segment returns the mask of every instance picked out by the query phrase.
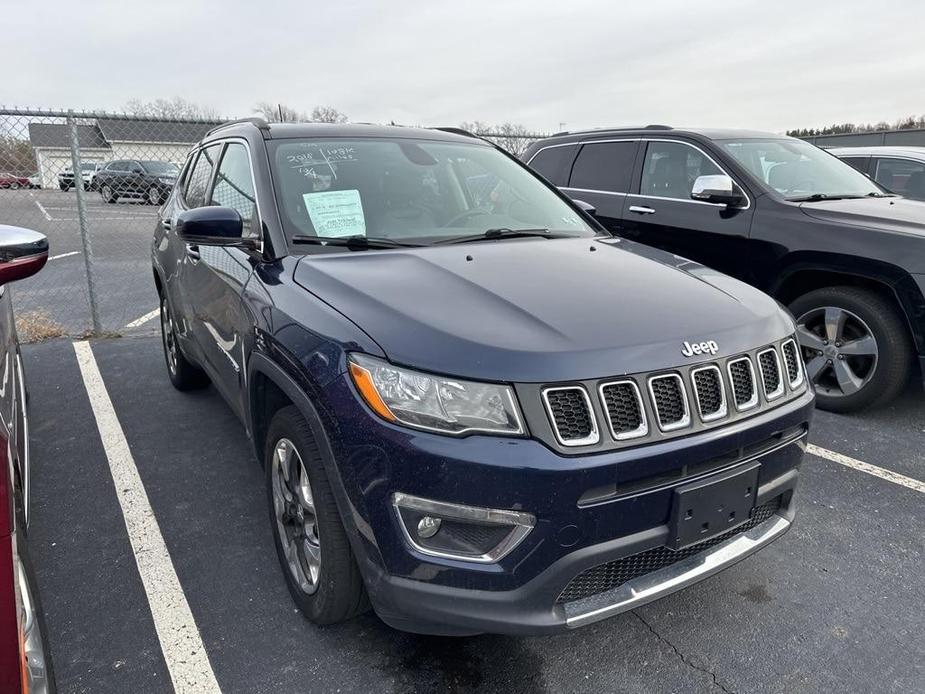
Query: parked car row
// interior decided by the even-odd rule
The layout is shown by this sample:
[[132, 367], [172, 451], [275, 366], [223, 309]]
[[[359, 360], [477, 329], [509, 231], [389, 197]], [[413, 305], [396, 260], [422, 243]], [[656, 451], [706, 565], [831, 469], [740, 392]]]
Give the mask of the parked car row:
[[925, 147], [875, 146], [877, 147], [852, 147], [832, 148], [828, 151], [871, 178], [886, 190], [911, 199], [925, 200]]
[[21, 176], [6, 172], [0, 172], [0, 188], [12, 189], [29, 188], [33, 187], [31, 177]]
[[866, 177], [834, 156], [806, 142], [767, 133], [726, 130], [680, 130], [662, 126], [563, 133], [531, 145], [523, 159], [572, 198], [580, 199], [612, 233], [693, 260], [754, 285], [788, 306], [795, 318], [802, 353], [821, 408], [845, 412], [892, 400], [907, 383], [912, 373], [925, 371], [925, 203], [896, 196], [891, 189], [911, 190], [918, 178], [910, 163], [881, 155], [859, 160], [851, 149], [852, 163], [871, 175]]
[[94, 188], [99, 191], [104, 201], [108, 203], [116, 203], [120, 197], [142, 198], [150, 204], [158, 205], [164, 202], [175, 184], [179, 168], [173, 163], [159, 161], [137, 160], [115, 160], [108, 163], [99, 170], [94, 179]]

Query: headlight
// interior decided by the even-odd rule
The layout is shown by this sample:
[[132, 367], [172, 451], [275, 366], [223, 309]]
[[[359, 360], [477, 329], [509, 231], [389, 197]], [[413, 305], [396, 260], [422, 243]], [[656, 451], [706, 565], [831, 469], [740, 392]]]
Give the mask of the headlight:
[[157, 180], [162, 183], [168, 185], [172, 186], [174, 183], [174, 179], [170, 178], [160, 177]]
[[515, 435], [522, 435], [525, 431], [513, 391], [509, 386], [474, 382], [432, 375], [395, 366], [383, 360], [359, 354], [351, 354], [349, 358], [349, 370], [354, 383], [366, 403], [384, 419], [416, 428], [451, 434], [479, 432]]

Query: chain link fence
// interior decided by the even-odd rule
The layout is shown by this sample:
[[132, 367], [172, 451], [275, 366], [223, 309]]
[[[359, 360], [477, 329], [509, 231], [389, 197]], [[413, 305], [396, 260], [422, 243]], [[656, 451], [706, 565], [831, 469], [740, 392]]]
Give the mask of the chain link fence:
[[25, 227], [44, 233], [50, 244], [49, 262], [39, 274], [11, 286], [18, 328], [24, 342], [62, 335], [121, 333], [155, 330], [157, 301], [151, 272], [150, 245], [159, 207], [169, 194], [188, 149], [221, 121], [172, 120], [89, 112], [0, 109], [0, 224]]

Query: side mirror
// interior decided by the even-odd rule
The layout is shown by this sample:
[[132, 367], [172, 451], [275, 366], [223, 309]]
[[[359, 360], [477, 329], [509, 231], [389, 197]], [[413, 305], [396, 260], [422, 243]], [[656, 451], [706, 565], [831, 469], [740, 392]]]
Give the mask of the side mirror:
[[698, 177], [694, 182], [690, 197], [694, 200], [717, 204], [722, 204], [732, 207], [742, 206], [746, 200], [742, 191], [728, 175], [704, 175]]
[[234, 208], [215, 206], [208, 206], [185, 211], [179, 214], [175, 227], [179, 237], [189, 244], [213, 246], [233, 246], [253, 248], [255, 244], [254, 239], [242, 239], [243, 225], [240, 214]]
[[29, 277], [40, 271], [47, 261], [49, 248], [47, 239], [44, 235], [29, 229], [4, 225], [0, 225], [0, 285]]
[[582, 200], [573, 199], [573, 203], [583, 211], [588, 214], [592, 216], [596, 214], [596, 207]]
[[131, 170], [131, 173], [136, 174], [143, 174], [145, 173], [144, 169], [138, 166], [134, 166]]

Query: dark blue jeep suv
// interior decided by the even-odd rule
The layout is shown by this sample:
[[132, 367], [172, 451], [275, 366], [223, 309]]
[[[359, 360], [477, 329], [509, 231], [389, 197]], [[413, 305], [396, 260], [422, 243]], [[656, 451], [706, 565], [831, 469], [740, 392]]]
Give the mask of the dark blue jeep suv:
[[750, 286], [679, 257], [611, 236], [586, 212], [505, 152], [467, 133], [394, 127], [273, 124], [253, 119], [217, 127], [193, 150], [161, 215], [153, 243], [154, 280], [161, 298], [162, 333], [169, 378], [179, 390], [214, 384], [243, 422], [263, 465], [275, 543], [291, 595], [313, 623], [339, 622], [371, 606], [385, 622], [400, 629], [434, 634], [550, 633], [580, 626], [638, 606], [711, 575], [781, 536], [793, 520], [792, 498], [813, 407], [790, 316], [773, 300]]

